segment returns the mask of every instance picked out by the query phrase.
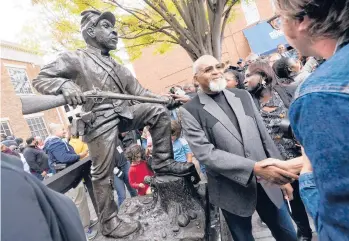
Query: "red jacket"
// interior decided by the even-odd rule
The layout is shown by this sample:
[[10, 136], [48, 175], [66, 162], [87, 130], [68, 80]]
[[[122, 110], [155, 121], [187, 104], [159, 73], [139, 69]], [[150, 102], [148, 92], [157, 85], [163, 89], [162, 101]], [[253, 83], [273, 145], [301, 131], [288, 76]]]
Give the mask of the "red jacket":
[[[144, 178], [147, 176], [153, 176], [154, 174], [148, 167], [146, 162], [145, 161], [141, 161], [139, 164], [135, 165], [131, 165], [130, 169], [129, 170], [129, 179], [130, 185], [134, 188], [138, 190], [138, 194], [141, 196], [146, 194], [146, 191], [149, 187], [150, 186], [144, 183]], [[144, 188], [140, 188], [138, 184], [142, 183], [146, 186]]]

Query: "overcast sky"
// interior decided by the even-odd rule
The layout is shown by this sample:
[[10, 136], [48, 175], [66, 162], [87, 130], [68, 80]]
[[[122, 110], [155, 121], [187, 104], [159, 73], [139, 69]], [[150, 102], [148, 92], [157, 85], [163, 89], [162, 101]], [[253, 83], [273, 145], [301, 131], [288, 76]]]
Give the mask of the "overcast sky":
[[12, 42], [20, 43], [19, 36], [22, 29], [28, 21], [32, 20], [38, 13], [37, 8], [31, 5], [31, 0], [1, 0], [0, 11], [0, 39]]
[[[20, 35], [23, 27], [29, 23], [33, 23], [35, 26], [35, 20], [41, 19], [37, 16], [40, 14], [39, 8], [31, 4], [31, 0], [1, 0], [0, 11], [0, 40], [3, 40], [16, 43], [21, 43], [20, 39]], [[55, 57], [57, 53], [53, 54], [45, 54], [43, 58], [45, 63], [51, 62]], [[126, 51], [119, 51], [118, 55], [125, 61], [129, 60]], [[126, 67], [130, 68], [131, 72], [134, 73], [132, 66], [133, 65], [127, 64]], [[123, 46], [121, 40], [117, 47], [120, 48]], [[35, 31], [41, 31], [41, 28], [36, 28]], [[43, 39], [43, 41], [50, 41], [47, 39]], [[127, 2], [131, 0], [125, 0]], [[45, 35], [43, 32], [43, 36]]]

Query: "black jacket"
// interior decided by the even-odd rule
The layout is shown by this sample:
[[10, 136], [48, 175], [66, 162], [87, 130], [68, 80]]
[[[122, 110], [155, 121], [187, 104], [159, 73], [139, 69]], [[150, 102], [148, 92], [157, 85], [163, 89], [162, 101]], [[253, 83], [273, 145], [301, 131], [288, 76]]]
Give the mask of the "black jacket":
[[21, 169], [22, 162], [18, 158], [1, 153], [1, 180], [8, 185], [2, 185], [1, 192], [1, 212], [2, 221], [1, 226], [1, 240], [20, 241], [86, 241], [86, 237], [82, 225], [77, 208], [69, 198], [48, 188], [37, 178]]
[[138, 130], [134, 130], [127, 132], [127, 133], [124, 137], [120, 136], [120, 139], [122, 143], [122, 146], [124, 150], [133, 144], [137, 144], [137, 140], [139, 140], [141, 139], [141, 135], [140, 135]]
[[33, 146], [27, 146], [24, 150], [23, 154], [30, 168], [31, 173], [32, 172], [41, 173], [44, 171], [49, 169], [48, 161], [48, 157], [42, 150], [38, 149]]

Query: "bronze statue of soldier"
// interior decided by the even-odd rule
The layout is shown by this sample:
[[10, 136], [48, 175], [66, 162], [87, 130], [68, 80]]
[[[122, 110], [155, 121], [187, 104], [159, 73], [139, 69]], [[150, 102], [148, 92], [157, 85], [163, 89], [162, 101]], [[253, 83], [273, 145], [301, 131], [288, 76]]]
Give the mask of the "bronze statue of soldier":
[[195, 172], [195, 166], [191, 163], [174, 162], [170, 132], [170, 118], [164, 106], [156, 104], [142, 103], [131, 103], [130, 101], [105, 99], [102, 103], [96, 103], [84, 97], [83, 92], [98, 88], [102, 90], [141, 96], [160, 98], [169, 98], [156, 95], [143, 88], [132, 75], [128, 69], [115, 62], [109, 55], [109, 51], [115, 49], [118, 41], [117, 33], [114, 29], [115, 17], [111, 12], [100, 12], [91, 10], [82, 12], [81, 31], [88, 48], [60, 54], [55, 61], [43, 67], [37, 78], [33, 80], [33, 86], [42, 94], [58, 95], [63, 94], [67, 102], [73, 106], [82, 105], [83, 116], [85, 115], [89, 118], [84, 118], [84, 132], [83, 139], [88, 145], [92, 162], [91, 170], [93, 186], [98, 208], [98, 213], [102, 235], [118, 238], [125, 237], [137, 231], [141, 227], [137, 221], [129, 223], [117, 217], [117, 207], [113, 197], [112, 181], [116, 152], [119, 144], [118, 133], [140, 128], [148, 124], [153, 141], [153, 158], [152, 167], [157, 175], [187, 176]]

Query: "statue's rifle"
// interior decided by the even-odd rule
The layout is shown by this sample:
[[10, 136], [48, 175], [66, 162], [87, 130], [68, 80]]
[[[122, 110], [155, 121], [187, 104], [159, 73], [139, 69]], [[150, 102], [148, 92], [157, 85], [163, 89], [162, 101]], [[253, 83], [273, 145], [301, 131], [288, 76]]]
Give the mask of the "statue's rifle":
[[[25, 115], [39, 112], [58, 107], [68, 104], [64, 96], [62, 95], [29, 95], [27, 96], [22, 96], [20, 97], [22, 104], [22, 113]], [[94, 103], [102, 103], [106, 99], [112, 99], [127, 100], [136, 101], [144, 103], [154, 103], [166, 105], [170, 103], [166, 100], [158, 98], [154, 98], [141, 96], [137, 96], [125, 94], [117, 93], [106, 91], [101, 91], [97, 89], [91, 91], [87, 91], [83, 93], [85, 97], [93, 99]]]

